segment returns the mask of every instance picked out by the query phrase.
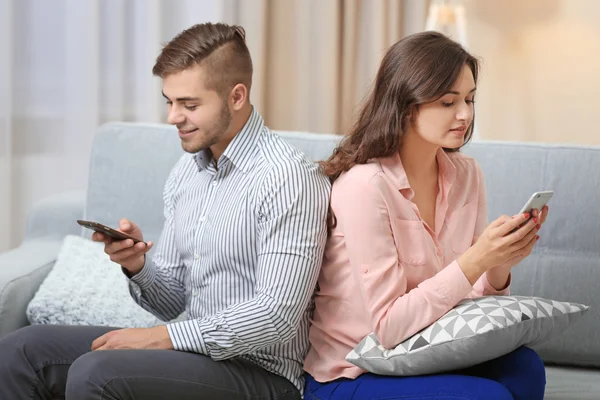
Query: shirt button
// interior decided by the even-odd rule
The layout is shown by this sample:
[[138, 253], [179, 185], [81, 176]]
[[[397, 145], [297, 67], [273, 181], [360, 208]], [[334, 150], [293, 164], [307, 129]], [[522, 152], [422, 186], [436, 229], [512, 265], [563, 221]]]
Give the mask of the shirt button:
[[213, 187], [214, 186], [217, 186], [218, 184], [218, 183], [216, 180], [212, 182]]
[[198, 296], [198, 291], [197, 290], [193, 290], [193, 296], [196, 297]]
[[204, 222], [206, 219], [206, 217], [204, 216], [202, 216], [199, 218], [200, 222]]
[[199, 259], [199, 255], [195, 253], [194, 255], [194, 259], [197, 259], [195, 260]]

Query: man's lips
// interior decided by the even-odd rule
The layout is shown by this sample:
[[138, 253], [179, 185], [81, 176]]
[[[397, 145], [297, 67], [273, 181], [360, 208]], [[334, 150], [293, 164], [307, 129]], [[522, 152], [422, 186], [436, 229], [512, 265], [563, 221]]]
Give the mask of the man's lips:
[[187, 135], [192, 133], [198, 130], [196, 129], [198, 128], [191, 130], [178, 130], [179, 134], [182, 135]]

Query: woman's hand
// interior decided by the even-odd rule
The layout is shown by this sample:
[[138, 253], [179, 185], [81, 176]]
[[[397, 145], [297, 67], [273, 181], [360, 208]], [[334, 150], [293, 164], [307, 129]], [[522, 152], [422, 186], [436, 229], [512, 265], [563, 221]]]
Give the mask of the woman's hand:
[[[493, 268], [487, 272], [487, 278], [491, 285], [498, 290], [505, 288], [511, 269], [517, 265], [531, 253], [533, 246], [528, 251], [524, 252], [510, 260], [509, 260], [504, 264], [497, 267]], [[533, 221], [536, 225], [536, 229], [539, 230], [546, 220], [547, 218], [549, 208], [546, 206], [540, 211], [536, 209], [532, 211]], [[537, 238], [539, 238], [538, 234]]]
[[471, 283], [474, 284], [482, 274], [497, 267], [507, 265], [511, 262], [527, 256], [531, 251], [538, 238], [537, 234], [539, 222], [537, 217], [530, 218], [530, 214], [526, 213], [511, 217], [504, 215], [492, 222], [484, 231], [474, 244], [462, 255], [456, 260]]

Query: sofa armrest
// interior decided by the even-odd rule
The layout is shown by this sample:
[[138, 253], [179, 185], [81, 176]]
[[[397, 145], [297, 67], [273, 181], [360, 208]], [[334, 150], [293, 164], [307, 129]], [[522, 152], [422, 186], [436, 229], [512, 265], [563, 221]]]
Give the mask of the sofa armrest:
[[28, 324], [26, 310], [28, 304], [53, 266], [62, 245], [62, 239], [45, 239], [39, 238], [28, 240], [16, 249], [0, 254], [0, 337]]
[[66, 192], [43, 199], [35, 205], [29, 214], [24, 242], [40, 238], [47, 239], [62, 239], [69, 234], [76, 235], [81, 235], [81, 228], [75, 221], [82, 218], [84, 214], [86, 192], [83, 190]]
[[85, 201], [85, 191], [70, 191], [46, 198], [36, 204], [29, 214], [24, 241], [18, 248], [4, 253], [0, 253], [0, 337], [28, 324], [26, 313], [26, 308], [57, 259], [64, 237], [70, 234], [75, 235], [81, 234], [81, 227], [76, 223], [76, 219], [81, 219], [84, 213]]

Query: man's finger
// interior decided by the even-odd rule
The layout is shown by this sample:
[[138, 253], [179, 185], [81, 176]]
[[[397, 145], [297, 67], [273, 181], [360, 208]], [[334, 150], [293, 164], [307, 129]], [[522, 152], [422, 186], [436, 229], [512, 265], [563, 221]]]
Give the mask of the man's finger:
[[124, 232], [128, 232], [132, 230], [133, 227], [131, 223], [128, 219], [125, 218], [121, 218], [119, 226], [120, 226], [120, 230]]
[[121, 240], [115, 241], [105, 246], [105, 252], [110, 255], [121, 251], [125, 249], [128, 249], [134, 246], [134, 243], [132, 239], [128, 239], [124, 240]]
[[136, 247], [124, 250], [114, 253], [110, 255], [110, 259], [114, 262], [120, 263], [126, 261], [130, 259], [138, 258], [146, 253], [151, 248], [145, 247], [141, 249]]
[[133, 261], [134, 261], [141, 256], [146, 254], [152, 247], [151, 243], [147, 248], [140, 252], [138, 252], [128, 256], [129, 257], [119, 259], [119, 263], [122, 264], [127, 264]]
[[94, 232], [92, 235], [92, 240], [98, 242], [103, 242], [104, 240], [104, 235], [102, 233], [98, 232]]
[[105, 345], [107, 342], [108, 341], [107, 334], [104, 335], [94, 340], [91, 347], [92, 351], [96, 350]]

